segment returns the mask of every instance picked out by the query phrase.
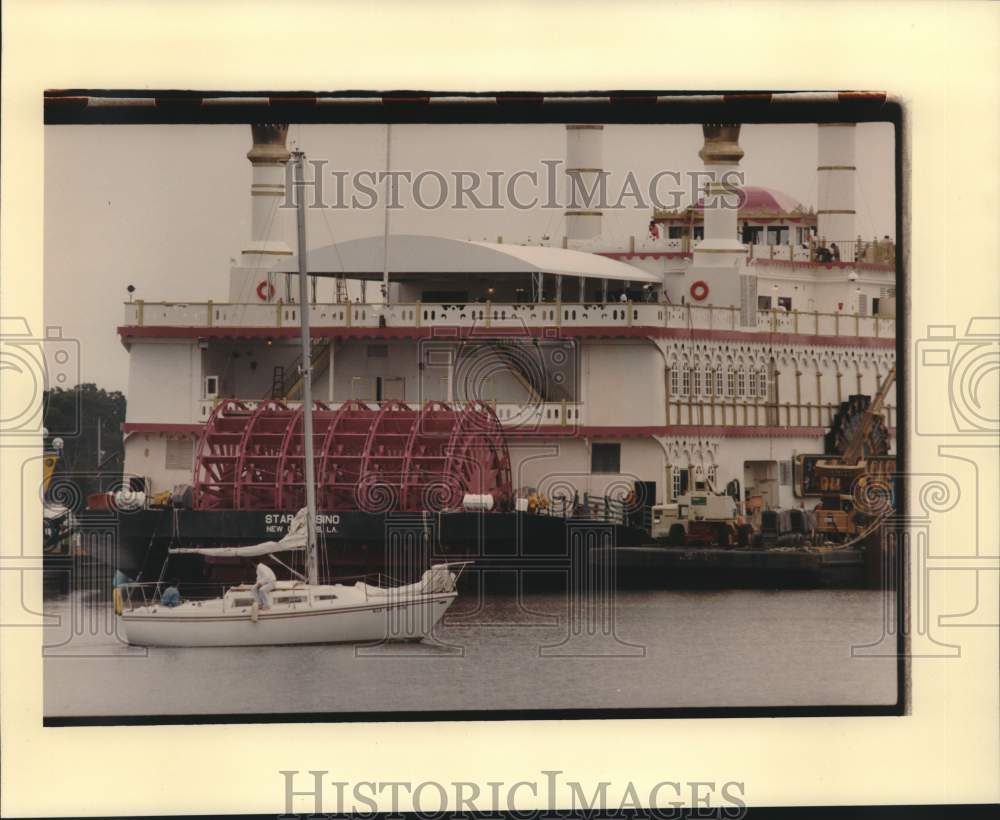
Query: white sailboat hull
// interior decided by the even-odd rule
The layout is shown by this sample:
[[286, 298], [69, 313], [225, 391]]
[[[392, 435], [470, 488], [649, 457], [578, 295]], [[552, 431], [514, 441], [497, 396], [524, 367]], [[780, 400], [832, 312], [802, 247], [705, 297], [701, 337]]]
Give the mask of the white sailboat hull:
[[419, 640], [428, 636], [457, 596], [455, 592], [396, 596], [333, 606], [275, 607], [254, 613], [253, 607], [225, 610], [220, 601], [187, 604], [172, 609], [164, 606], [143, 607], [124, 612], [119, 617], [120, 634], [131, 645], [166, 647], [213, 647]]

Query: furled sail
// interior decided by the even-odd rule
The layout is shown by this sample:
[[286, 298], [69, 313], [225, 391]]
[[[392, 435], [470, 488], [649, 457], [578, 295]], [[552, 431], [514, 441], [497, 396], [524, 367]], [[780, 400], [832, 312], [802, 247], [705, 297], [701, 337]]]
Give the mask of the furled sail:
[[258, 544], [233, 547], [208, 547], [174, 548], [169, 550], [169, 554], [196, 554], [219, 557], [243, 557], [247, 558], [267, 555], [280, 552], [305, 550], [307, 542], [307, 508], [302, 508], [295, 515], [289, 526], [287, 534], [278, 541], [269, 541]]

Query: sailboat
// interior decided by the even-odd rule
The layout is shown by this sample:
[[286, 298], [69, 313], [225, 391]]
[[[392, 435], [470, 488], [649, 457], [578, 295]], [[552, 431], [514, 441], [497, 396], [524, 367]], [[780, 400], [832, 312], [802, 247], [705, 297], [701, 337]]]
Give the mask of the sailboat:
[[[163, 582], [120, 584], [115, 590], [115, 607], [122, 637], [131, 645], [175, 647], [254, 646], [425, 639], [457, 597], [457, 581], [468, 561], [432, 565], [415, 584], [388, 586], [363, 582], [320, 584], [316, 535], [316, 502], [313, 439], [311, 368], [305, 229], [305, 197], [301, 194], [304, 153], [293, 152], [295, 183], [300, 192], [297, 211], [301, 347], [306, 506], [297, 513], [282, 540], [240, 547], [193, 547], [172, 549], [169, 554], [188, 553], [240, 558], [269, 557], [289, 570], [296, 578], [276, 581], [261, 607], [254, 586], [243, 584], [227, 588], [219, 598], [182, 601], [177, 590], [167, 596]], [[288, 552], [305, 552], [307, 577], [302, 577], [276, 556]]]

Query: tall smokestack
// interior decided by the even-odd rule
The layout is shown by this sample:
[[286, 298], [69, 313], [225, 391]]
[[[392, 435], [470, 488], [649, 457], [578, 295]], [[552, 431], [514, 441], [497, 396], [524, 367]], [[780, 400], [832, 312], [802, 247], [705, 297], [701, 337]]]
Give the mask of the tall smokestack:
[[251, 124], [253, 144], [246, 157], [252, 164], [251, 203], [251, 232], [250, 241], [243, 249], [244, 265], [271, 267], [273, 259], [248, 259], [255, 256], [289, 256], [293, 253], [285, 241], [285, 211], [279, 207], [285, 197], [285, 168], [290, 155], [286, 147], [288, 125], [283, 123]]
[[854, 123], [819, 123], [818, 128], [818, 189], [817, 228], [818, 236], [828, 241], [841, 243], [856, 239], [855, 210], [855, 136], [856, 128]]
[[[599, 208], [603, 186], [603, 124], [566, 124], [566, 149], [567, 199], [568, 207], [565, 213], [565, 231], [568, 240], [586, 240], [602, 235], [602, 213]], [[588, 202], [588, 193], [595, 192]]]
[[740, 124], [702, 124], [704, 143], [699, 155], [703, 162], [705, 170], [710, 176], [705, 188], [704, 223], [704, 238], [695, 248], [694, 265], [700, 267], [732, 267], [735, 261], [744, 259], [746, 251], [738, 236], [738, 183], [730, 178], [737, 170], [744, 153], [739, 144]]

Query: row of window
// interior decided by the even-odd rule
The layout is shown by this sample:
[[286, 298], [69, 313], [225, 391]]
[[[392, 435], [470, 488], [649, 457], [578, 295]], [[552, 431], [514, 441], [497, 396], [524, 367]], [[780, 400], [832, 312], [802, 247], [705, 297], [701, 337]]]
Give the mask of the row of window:
[[[744, 244], [788, 245], [791, 234], [789, 226], [762, 226], [743, 224], [742, 229], [739, 233], [740, 240]], [[815, 236], [815, 226], [803, 227], [795, 227], [795, 242], [800, 245], [809, 243], [810, 235]], [[669, 225], [667, 229], [669, 239], [681, 239], [688, 234], [688, 226]], [[700, 240], [704, 238], [704, 225], [694, 225], [692, 235], [694, 240]]]
[[764, 368], [706, 368], [702, 369], [686, 368], [672, 368], [670, 372], [670, 388], [671, 398], [680, 397], [708, 397], [766, 399], [768, 394], [768, 371]]
[[[683, 468], [673, 467], [671, 471], [672, 485], [672, 498], [675, 499], [684, 494], [689, 488], [691, 471], [687, 468]], [[718, 475], [718, 465], [714, 464], [708, 464], [704, 470], [704, 476], [716, 492], [721, 492], [723, 488], [718, 487], [717, 483]]]

